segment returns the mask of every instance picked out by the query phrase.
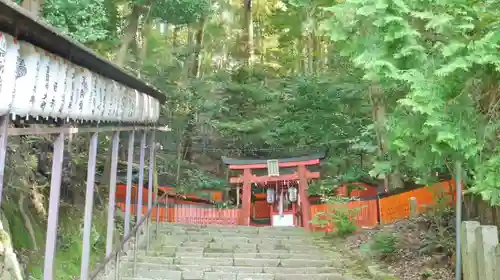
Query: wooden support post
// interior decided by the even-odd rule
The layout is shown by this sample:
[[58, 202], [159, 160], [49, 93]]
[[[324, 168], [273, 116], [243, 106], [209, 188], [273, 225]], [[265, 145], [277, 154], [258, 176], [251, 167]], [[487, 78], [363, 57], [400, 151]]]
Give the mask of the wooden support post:
[[240, 187], [241, 186], [237, 185], [236, 190], [236, 205], [238, 209], [240, 206]]
[[415, 197], [411, 197], [409, 200], [410, 204], [410, 217], [413, 218], [417, 217], [418, 213], [418, 206], [417, 199]]
[[243, 176], [243, 188], [242, 201], [242, 207], [240, 211], [240, 225], [246, 225], [246, 226], [250, 225], [251, 199], [251, 179], [252, 177], [251, 170], [247, 168], [248, 169], [244, 169]]
[[476, 229], [480, 226], [479, 222], [475, 221], [464, 221], [461, 226], [462, 236], [461, 252], [463, 263], [463, 280], [478, 280], [477, 262], [476, 260], [477, 252], [475, 234]]
[[498, 236], [498, 231], [496, 226], [480, 226], [475, 230], [476, 235], [477, 255], [477, 259], [478, 279], [483, 280], [496, 280], [495, 275], [496, 260], [495, 256], [495, 252], [496, 248], [499, 243]]
[[307, 177], [307, 170], [305, 165], [299, 165], [298, 167], [299, 185], [299, 195], [301, 204], [302, 220], [302, 225], [308, 230], [312, 229], [311, 228], [310, 221], [310, 206], [307, 189], [308, 188]]

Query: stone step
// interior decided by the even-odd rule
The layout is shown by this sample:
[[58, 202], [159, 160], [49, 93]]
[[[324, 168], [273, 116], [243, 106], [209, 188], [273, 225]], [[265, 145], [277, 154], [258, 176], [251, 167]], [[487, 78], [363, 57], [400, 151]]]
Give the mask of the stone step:
[[[274, 227], [270, 226], [256, 227], [252, 226], [230, 225], [202, 225], [190, 224], [170, 223], [160, 222], [159, 228], [172, 228], [186, 230], [229, 230], [243, 232], [270, 231], [277, 232], [281, 231], [292, 232], [305, 232], [305, 229], [301, 227]], [[153, 224], [154, 226], [157, 224]]]
[[[288, 267], [292, 268], [309, 267], [329, 267], [334, 266], [334, 260], [321, 260], [295, 258], [283, 259], [268, 259], [223, 257], [159, 257], [143, 256], [137, 255], [137, 261], [142, 263], [159, 264], [169, 265], [173, 264], [184, 265], [222, 266], [233, 266], [256, 267]], [[121, 262], [133, 262], [133, 256], [123, 256]]]
[[236, 242], [230, 239], [226, 240], [221, 239], [208, 241], [190, 241], [174, 240], [150, 240], [150, 247], [201, 247], [207, 248], [230, 249], [238, 248], [257, 249], [270, 250], [268, 249], [277, 250], [292, 250], [296, 251], [307, 250], [314, 250], [320, 247], [324, 247], [323, 245], [305, 241], [301, 243], [302, 242], [277, 242], [273, 243], [243, 242]]
[[276, 254], [308, 255], [318, 255], [323, 254], [324, 250], [321, 250], [315, 247], [272, 247], [260, 246], [250, 247], [246, 246], [240, 247], [241, 246], [232, 247], [227, 245], [217, 246], [219, 245], [206, 246], [202, 245], [196, 246], [157, 246], [153, 245], [149, 248], [155, 255], [172, 256], [182, 253], [194, 253], [198, 254], [211, 253], [223, 253], [227, 254], [234, 253], [250, 253], [255, 254], [259, 253]]
[[153, 243], [149, 246], [157, 251], [170, 252], [174, 251], [179, 252], [203, 252], [226, 253], [241, 253], [245, 252], [262, 253], [295, 253], [299, 254], [304, 253], [319, 253], [323, 251], [319, 248], [313, 245], [296, 245], [292, 246], [278, 245], [272, 245], [244, 244], [216, 243], [194, 243], [190, 242], [186, 243], [167, 245], [158, 245]]
[[[280, 267], [268, 268], [236, 267], [228, 266], [212, 266], [214, 267], [196, 265], [188, 266], [156, 266], [149, 264], [138, 263], [135, 273], [135, 275], [131, 264], [121, 271], [120, 277], [129, 277], [138, 276], [142, 278], [157, 279], [195, 280], [202, 279], [245, 279], [249, 278], [253, 280], [264, 279], [289, 279], [284, 276], [292, 277], [299, 275], [308, 279], [347, 279], [334, 271], [330, 268], [284, 268]], [[318, 275], [322, 277], [317, 278]]]
[[217, 234], [210, 233], [206, 234], [195, 234], [189, 235], [181, 234], [177, 235], [165, 234], [160, 234], [155, 240], [163, 242], [216, 242], [222, 240], [226, 242], [237, 243], [245, 243], [268, 244], [310, 244], [319, 242], [312, 238], [291, 236], [270, 237], [255, 235], [245, 236], [231, 235]]
[[[221, 266], [199, 265], [170, 265], [146, 263], [140, 262], [137, 266], [138, 271], [155, 271], [155, 273], [159, 273], [163, 271], [199, 272], [216, 272], [239, 273], [255, 273], [278, 274], [307, 274], [330, 273], [337, 272], [335, 268], [329, 267], [301, 267], [297, 268], [283, 267], [258, 267], [236, 266]], [[126, 276], [132, 275], [133, 269], [133, 263], [129, 262], [123, 262], [121, 270], [121, 275]], [[139, 273], [143, 276], [145, 274]]]
[[321, 254], [305, 253], [307, 254], [290, 253], [289, 251], [279, 252], [271, 252], [265, 253], [249, 252], [235, 253], [231, 252], [227, 253], [221, 252], [190, 252], [176, 251], [174, 247], [174, 250], [170, 251], [158, 251], [152, 250], [148, 251], [147, 256], [145, 252], [141, 252], [137, 253], [141, 256], [164, 257], [209, 257], [213, 258], [217, 257], [234, 258], [253, 258], [276, 259], [286, 259], [295, 258], [299, 257], [303, 259], [312, 259], [316, 260], [331, 259], [333, 256], [326, 256]]
[[[239, 236], [242, 237], [262, 236], [264, 237], [299, 237], [309, 235], [305, 232], [298, 232], [276, 231], [272, 231], [250, 232], [240, 232], [236, 230], [221, 230], [223, 231], [217, 230], [195, 230], [191, 231], [179, 230], [168, 228], [158, 230], [158, 234], [183, 235], [198, 235], [202, 234], [213, 235]], [[150, 233], [156, 233], [156, 229], [152, 228]]]
[[[310, 234], [302, 228], [296, 228], [258, 227], [243, 227], [235, 226], [237, 227], [223, 226], [218, 227], [216, 226], [209, 226], [205, 227], [190, 225], [192, 226], [180, 226], [177, 224], [160, 224], [158, 228], [159, 230], [159, 234], [165, 233], [170, 234], [179, 234], [194, 235], [202, 233], [221, 234], [241, 236], [252, 236], [256, 235], [265, 236], [302, 236]], [[154, 224], [150, 229], [152, 233], [156, 231], [156, 227]]]
[[[212, 256], [233, 255], [239, 255], [243, 254], [252, 255], [264, 254], [286, 256], [313, 256], [326, 255], [317, 249], [313, 250], [275, 250], [267, 248], [260, 249], [238, 248], [228, 248], [222, 249], [198, 247], [150, 247], [152, 248], [148, 251], [148, 255], [155, 256], [163, 256], [167, 257], [182, 256], [186, 255], [187, 256], [201, 255], [205, 256], [214, 255]], [[141, 254], [145, 250], [141, 250], [137, 253]]]
[[350, 279], [339, 274], [333, 273], [311, 274], [267, 274], [261, 273], [257, 274], [239, 273], [210, 272], [206, 272], [200, 275], [201, 274], [195, 272], [191, 274], [184, 274], [180, 272], [163, 273], [156, 277], [121, 277], [120, 280], [192, 280], [305, 280], [303, 279], [312, 280], [350, 280]]

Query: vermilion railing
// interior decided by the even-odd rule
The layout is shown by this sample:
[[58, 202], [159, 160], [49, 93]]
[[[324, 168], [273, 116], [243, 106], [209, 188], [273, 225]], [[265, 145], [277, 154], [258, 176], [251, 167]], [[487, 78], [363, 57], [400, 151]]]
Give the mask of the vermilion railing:
[[212, 209], [196, 208], [176, 207], [174, 212], [175, 222], [181, 224], [190, 224], [213, 225], [238, 225], [238, 221], [240, 209]]
[[[153, 209], [152, 216], [157, 218], [157, 213], [159, 210], [159, 222], [165, 222], [183, 224], [219, 225], [238, 225], [239, 209], [222, 209], [212, 208], [190, 207], [186, 207], [186, 205], [178, 205], [166, 208], [164, 205]], [[116, 205], [123, 211], [125, 211], [126, 204], [122, 202], [117, 202]], [[148, 206], [142, 206], [143, 213], [147, 213], [148, 209]], [[136, 207], [132, 207], [132, 214], [135, 216], [137, 212]]]

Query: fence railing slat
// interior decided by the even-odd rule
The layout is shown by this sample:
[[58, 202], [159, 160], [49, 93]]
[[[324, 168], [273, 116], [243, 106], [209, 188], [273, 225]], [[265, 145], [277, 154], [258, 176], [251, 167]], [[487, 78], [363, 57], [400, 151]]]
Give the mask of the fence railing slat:
[[112, 138], [112, 147], [111, 160], [110, 179], [109, 185], [110, 189], [108, 209], [107, 224], [106, 251], [106, 257], [109, 257], [112, 252], [113, 248], [113, 244], [114, 224], [115, 208], [116, 198], [116, 185], [118, 160], [119, 144], [119, 132], [114, 132]]
[[92, 222], [92, 218], [94, 195], [95, 179], [96, 161], [98, 145], [98, 134], [94, 133], [91, 137], [89, 148], [88, 164], [87, 177], [86, 196], [85, 201], [84, 224], [83, 242], [82, 251], [81, 266], [81, 270], [80, 279], [88, 279], [89, 272], [90, 266], [91, 239]]
[[139, 221], [142, 217], [143, 213], [142, 210], [143, 202], [144, 180], [145, 155], [146, 142], [147, 132], [143, 130], [141, 137], [140, 147], [139, 172], [139, 177], [137, 187], [137, 206], [136, 221]]
[[130, 231], [130, 220], [133, 209], [131, 209], [132, 184], [133, 167], [134, 149], [134, 140], [135, 132], [133, 131], [129, 135], [128, 144], [128, 148], [127, 171], [127, 176], [126, 199], [125, 217], [124, 222], [124, 235], [127, 236]]
[[61, 132], [57, 137], [54, 143], [54, 148], [52, 164], [49, 203], [49, 210], [47, 227], [44, 260], [44, 280], [53, 280], [54, 276], [53, 265], [54, 265], [58, 223], [58, 216], [60, 197], [60, 191], [62, 176], [63, 158], [65, 137]]

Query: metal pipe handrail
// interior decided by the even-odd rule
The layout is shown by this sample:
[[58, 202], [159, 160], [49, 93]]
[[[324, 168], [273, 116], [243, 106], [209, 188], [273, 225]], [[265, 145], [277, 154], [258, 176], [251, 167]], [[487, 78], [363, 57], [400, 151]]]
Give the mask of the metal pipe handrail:
[[[159, 205], [160, 200], [168, 197], [168, 193], [164, 193], [163, 195], [159, 197], [149, 211], [140, 220], [131, 230], [128, 235], [124, 237], [124, 238], [115, 248], [112, 253], [105, 257], [105, 259], [98, 265], [96, 269], [93, 270], [89, 277], [90, 280], [96, 279], [99, 273], [103, 271], [108, 263], [113, 259], [114, 259], [116, 255], [120, 253], [120, 251], [124, 248], [126, 243], [133, 237], [131, 236], [136, 236], [139, 229], [146, 220], [150, 218], [153, 212], [153, 209]], [[118, 269], [117, 267], [114, 269]]]

